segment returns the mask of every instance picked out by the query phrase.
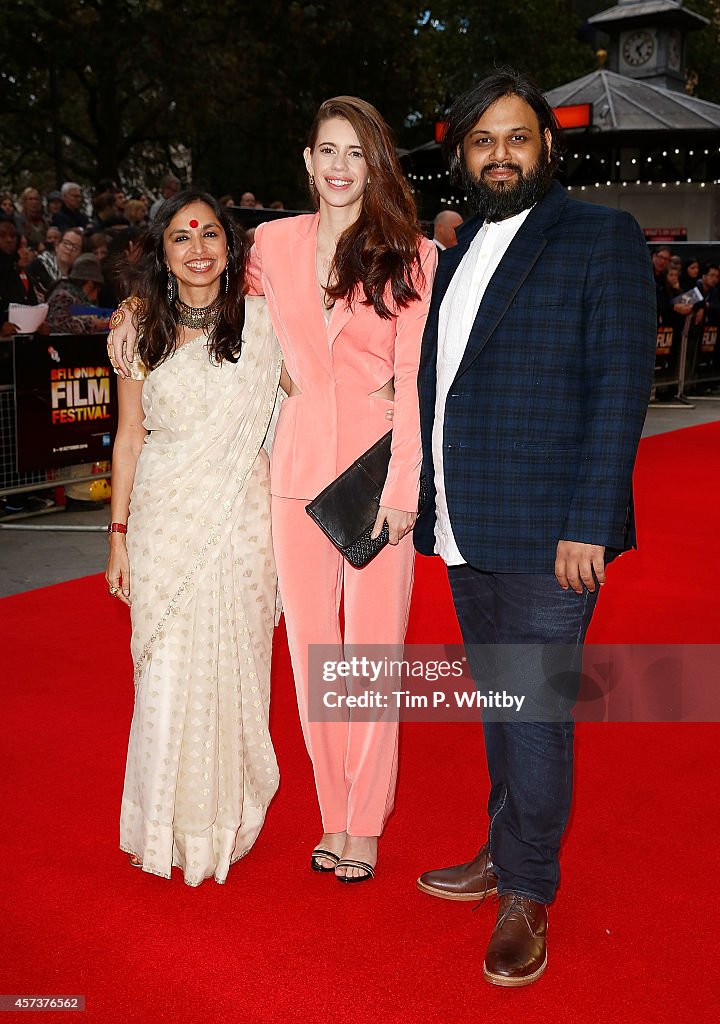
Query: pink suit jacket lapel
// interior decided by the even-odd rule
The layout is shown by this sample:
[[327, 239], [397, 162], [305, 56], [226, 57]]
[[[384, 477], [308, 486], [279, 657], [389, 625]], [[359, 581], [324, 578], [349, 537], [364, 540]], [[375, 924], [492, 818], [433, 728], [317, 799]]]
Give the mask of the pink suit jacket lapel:
[[321, 306], [316, 278], [316, 255], [319, 214], [308, 220], [298, 220], [297, 231], [290, 245], [290, 255], [293, 277], [293, 298], [302, 311], [301, 317], [306, 337], [327, 372], [332, 376], [332, 360], [327, 337], [327, 330]]

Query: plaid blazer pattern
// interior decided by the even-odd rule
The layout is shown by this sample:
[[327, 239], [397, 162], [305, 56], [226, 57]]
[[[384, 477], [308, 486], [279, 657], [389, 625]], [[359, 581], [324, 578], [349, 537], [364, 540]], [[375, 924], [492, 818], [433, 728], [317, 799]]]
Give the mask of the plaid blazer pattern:
[[[571, 199], [557, 181], [524, 221], [487, 287], [446, 403], [443, 442], [445, 484], [452, 527], [462, 556], [477, 569], [499, 572], [553, 573], [557, 544], [560, 539], [599, 544], [619, 552], [635, 546], [631, 477], [653, 378], [656, 342], [655, 290], [647, 247], [638, 223], [628, 213]], [[431, 437], [435, 407], [438, 316], [440, 305], [454, 272], [483, 222], [478, 216], [458, 229], [458, 245], [441, 254], [424, 335], [418, 381], [424, 466], [431, 496], [413, 531], [418, 551], [433, 554], [435, 514]]]

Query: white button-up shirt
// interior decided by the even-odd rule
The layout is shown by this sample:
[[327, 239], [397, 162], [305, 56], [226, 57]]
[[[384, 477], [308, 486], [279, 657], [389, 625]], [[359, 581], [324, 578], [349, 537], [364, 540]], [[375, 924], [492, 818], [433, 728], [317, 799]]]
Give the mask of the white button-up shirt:
[[465, 561], [457, 546], [450, 521], [445, 488], [443, 458], [443, 436], [446, 401], [464, 354], [485, 290], [510, 244], [529, 213], [529, 209], [500, 222], [486, 222], [473, 240], [453, 276], [439, 309], [436, 398], [432, 440], [436, 502], [435, 550], [448, 565], [463, 565]]

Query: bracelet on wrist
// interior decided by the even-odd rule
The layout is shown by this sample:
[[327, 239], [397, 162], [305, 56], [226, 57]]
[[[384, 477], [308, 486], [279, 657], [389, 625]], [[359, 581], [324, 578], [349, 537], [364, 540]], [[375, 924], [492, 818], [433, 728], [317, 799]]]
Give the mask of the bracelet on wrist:
[[125, 534], [127, 533], [127, 525], [122, 523], [116, 522], [111, 522], [108, 526], [107, 531], [109, 536], [114, 533]]

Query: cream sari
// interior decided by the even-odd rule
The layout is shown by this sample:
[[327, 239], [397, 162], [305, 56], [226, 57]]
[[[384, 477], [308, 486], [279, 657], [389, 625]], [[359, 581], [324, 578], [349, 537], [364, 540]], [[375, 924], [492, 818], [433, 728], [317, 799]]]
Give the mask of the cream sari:
[[172, 866], [182, 867], [187, 884], [197, 885], [210, 875], [224, 883], [231, 864], [248, 852], [260, 832], [267, 807], [279, 784], [278, 769], [268, 729], [270, 663], [276, 592], [276, 576], [271, 544], [268, 452], [263, 448], [277, 397], [281, 357], [263, 298], [247, 297], [242, 352], [238, 363], [211, 364], [204, 336], [187, 343], [147, 376], [137, 363], [132, 376], [145, 380], [142, 397], [148, 434], [137, 467], [131, 499], [127, 540], [131, 571], [132, 642], [136, 692], [121, 813], [120, 847], [142, 860], [143, 870], [169, 878]]

